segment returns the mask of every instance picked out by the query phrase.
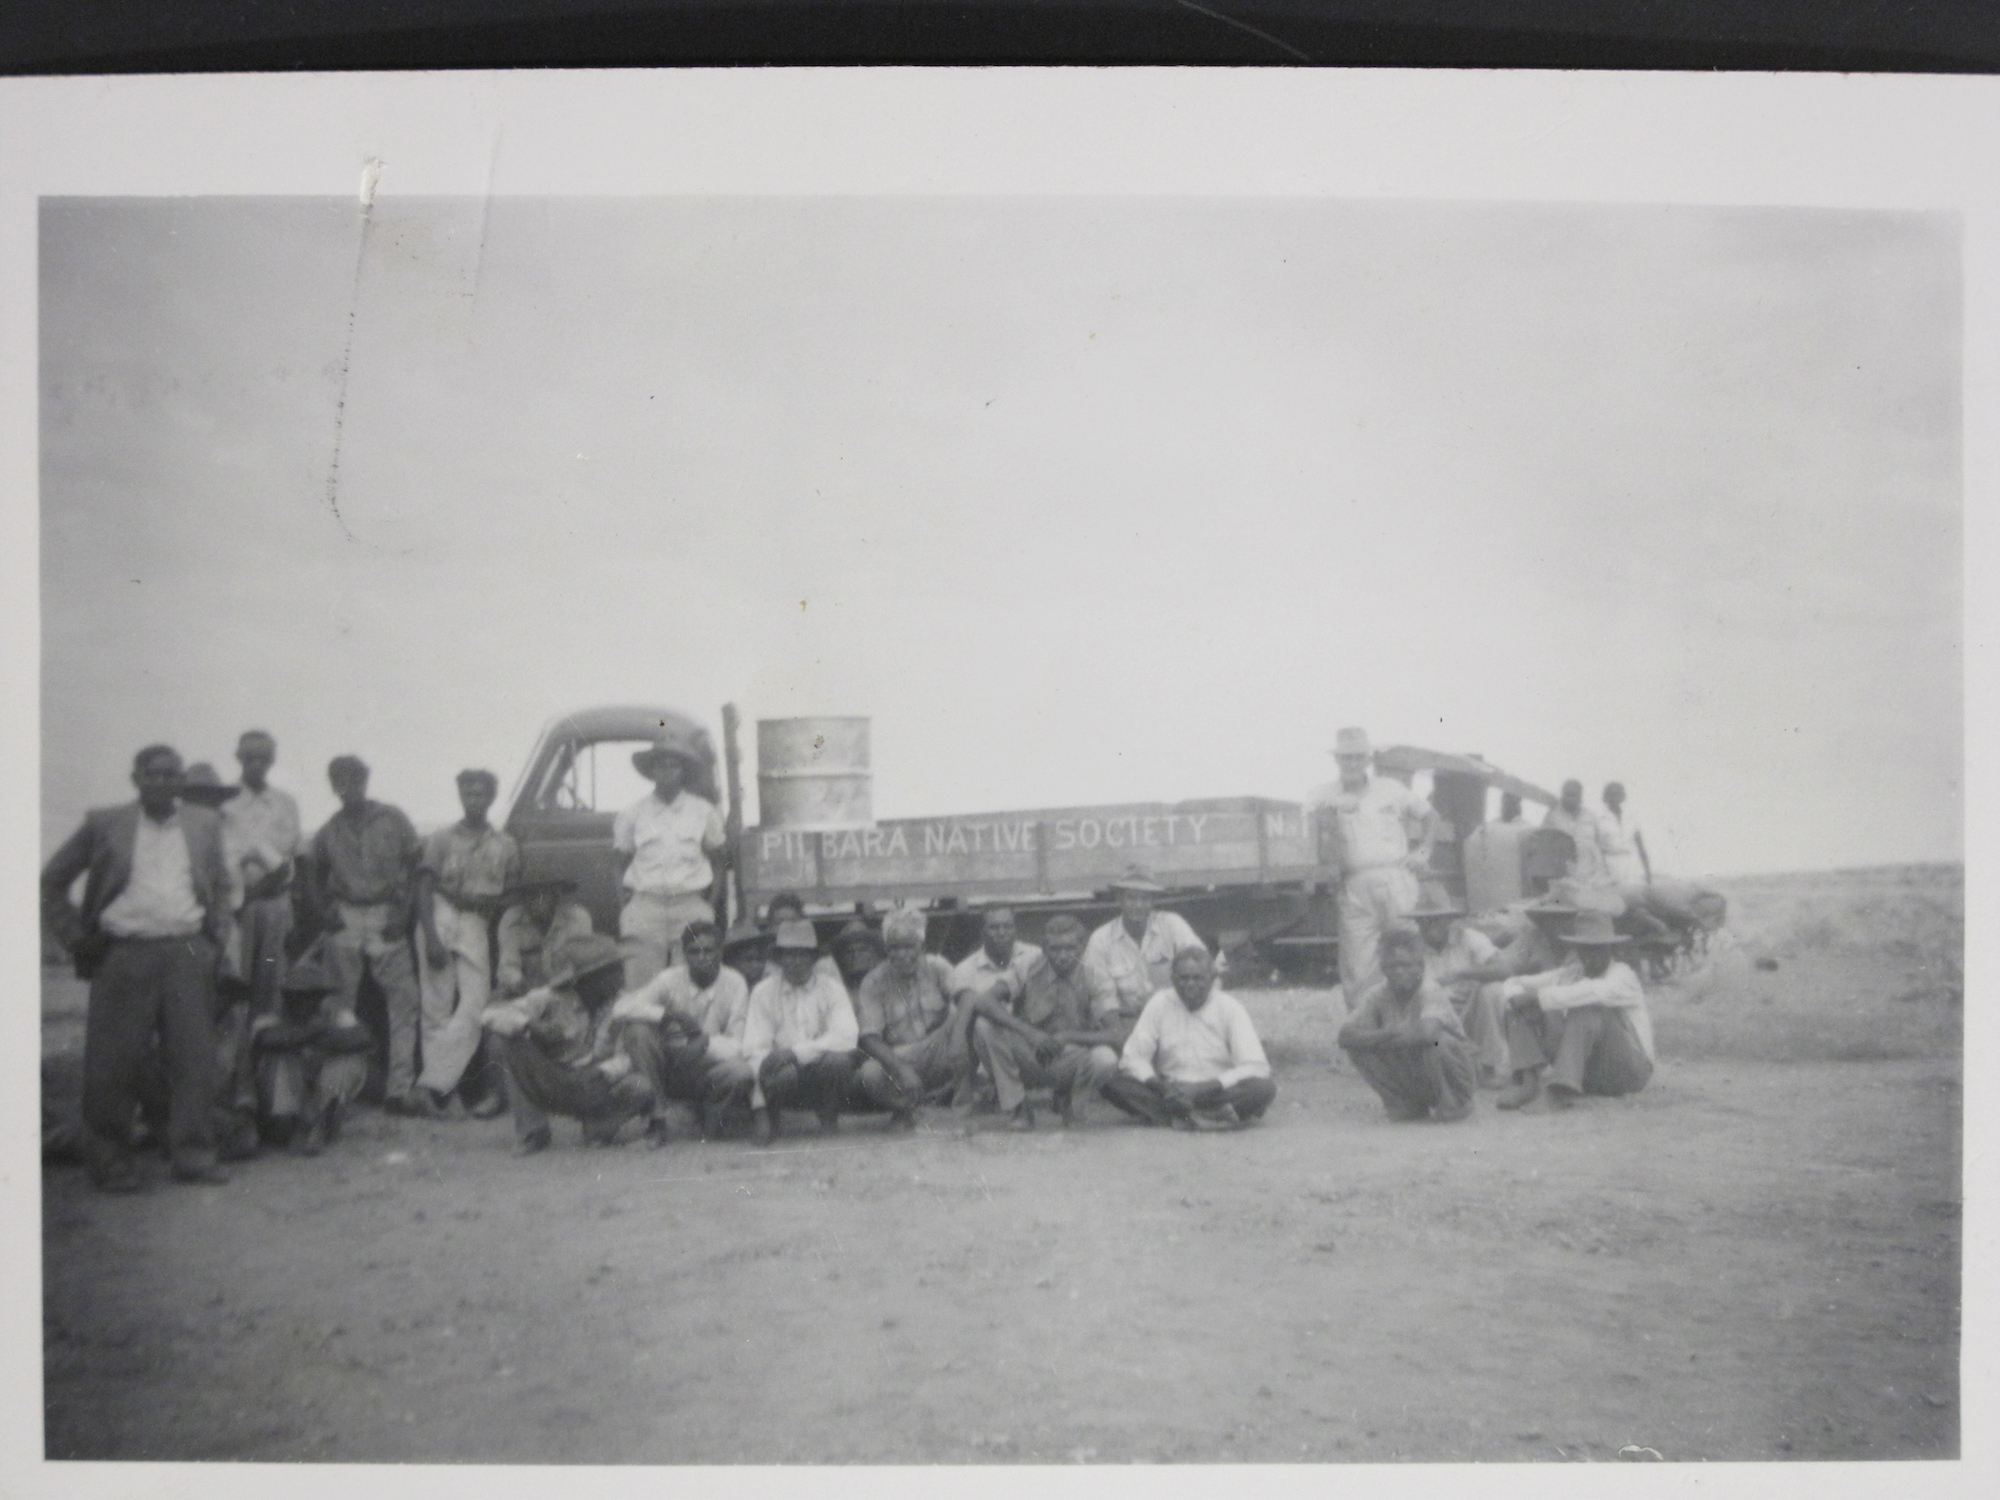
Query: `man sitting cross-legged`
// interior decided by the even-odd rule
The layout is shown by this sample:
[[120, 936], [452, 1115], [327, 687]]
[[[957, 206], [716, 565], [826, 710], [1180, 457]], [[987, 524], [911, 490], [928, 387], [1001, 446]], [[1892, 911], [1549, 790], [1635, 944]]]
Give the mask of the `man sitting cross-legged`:
[[341, 1007], [336, 978], [311, 954], [292, 965], [282, 981], [280, 1010], [254, 1022], [251, 1039], [261, 1126], [269, 1137], [310, 1157], [339, 1140], [347, 1110], [365, 1084], [372, 1037], [354, 1015]]
[[816, 1113], [823, 1131], [837, 1131], [839, 1112], [851, 1086], [858, 1033], [854, 1010], [841, 979], [817, 969], [820, 948], [811, 922], [796, 920], [780, 924], [772, 945], [779, 972], [767, 975], [751, 993], [744, 1035], [745, 1060], [756, 1078], [753, 1099], [760, 1109], [763, 1139], [774, 1140], [780, 1133], [783, 1109], [809, 1109]]
[[1020, 972], [1004, 970], [984, 992], [971, 997], [973, 1047], [995, 1082], [999, 1105], [1009, 1114], [1009, 1129], [1033, 1130], [1034, 1114], [1026, 1090], [1047, 1086], [1065, 1125], [1074, 1123], [1081, 1104], [1117, 1072], [1117, 1058], [1109, 1049], [1114, 1033], [1106, 1029], [1118, 1012], [1118, 995], [1104, 975], [1084, 962], [1086, 931], [1075, 918], [1061, 914], [1047, 923], [1041, 953]]
[[753, 1079], [742, 1049], [750, 990], [740, 974], [722, 965], [722, 935], [717, 924], [704, 920], [687, 924], [679, 938], [682, 961], [616, 1001], [611, 1015], [622, 1048], [654, 1088], [654, 1112], [646, 1127], [648, 1144], [663, 1145], [667, 1138], [664, 1104], [674, 1100], [695, 1106], [702, 1136], [738, 1137], [748, 1132]]
[[1338, 1039], [1361, 1075], [1377, 1093], [1394, 1121], [1415, 1121], [1434, 1116], [1440, 1122], [1463, 1120], [1471, 1113], [1477, 1084], [1477, 1063], [1449, 994], [1425, 973], [1424, 941], [1413, 927], [1393, 927], [1380, 934], [1377, 958], [1384, 977], [1362, 995], [1353, 1017], [1341, 1028]]
[[1509, 980], [1501, 991], [1508, 1004], [1507, 1033], [1514, 1069], [1514, 1086], [1496, 1102], [1505, 1109], [1523, 1108], [1546, 1088], [1550, 1107], [1565, 1108], [1581, 1095], [1619, 1096], [1639, 1091], [1650, 1079], [1653, 1069], [1653, 1032], [1641, 982], [1629, 965], [1613, 960], [1613, 949], [1623, 941], [1607, 912], [1583, 911], [1564, 940], [1573, 956], [1558, 968]]
[[481, 1019], [486, 1030], [500, 1041], [502, 1063], [506, 1070], [519, 1156], [546, 1150], [551, 1143], [550, 1114], [570, 1115], [581, 1122], [586, 1143], [612, 1145], [625, 1120], [652, 1113], [652, 1085], [615, 1044], [608, 1018], [620, 990], [624, 961], [618, 942], [596, 933], [571, 939], [555, 957], [551, 981], [512, 1001], [487, 1007]]
[[1101, 1086], [1105, 1098], [1147, 1124], [1206, 1129], [1231, 1128], [1264, 1115], [1276, 1095], [1268, 1062], [1249, 1016], [1240, 1003], [1215, 986], [1213, 962], [1205, 947], [1185, 947], [1172, 962], [1172, 988], [1162, 988], [1148, 1001], [1125, 1044], [1118, 1072]]
[[856, 1108], [889, 1110], [892, 1128], [913, 1129], [915, 1108], [926, 1099], [957, 1089], [969, 1069], [969, 1007], [952, 1003], [953, 967], [944, 959], [923, 949], [927, 923], [923, 912], [898, 909], [885, 916], [881, 934], [887, 957], [861, 980], [856, 1001], [859, 1050], [866, 1056], [854, 1078]]

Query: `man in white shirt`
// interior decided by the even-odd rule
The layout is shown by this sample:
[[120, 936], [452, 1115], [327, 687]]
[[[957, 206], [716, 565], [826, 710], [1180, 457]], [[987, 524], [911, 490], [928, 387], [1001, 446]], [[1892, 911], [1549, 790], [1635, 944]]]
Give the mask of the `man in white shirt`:
[[743, 1054], [750, 991], [741, 974], [722, 965], [722, 933], [714, 922], [691, 922], [681, 935], [682, 963], [664, 970], [644, 987], [619, 997], [611, 1016], [627, 1055], [654, 1086], [657, 1107], [645, 1130], [649, 1145], [664, 1145], [668, 1136], [663, 1104], [675, 1101], [695, 1106], [703, 1139], [747, 1134], [753, 1078]]
[[1146, 869], [1132, 865], [1112, 887], [1120, 902], [1120, 916], [1093, 931], [1084, 950], [1084, 961], [1110, 981], [1122, 1006], [1137, 1011], [1156, 992], [1170, 984], [1173, 956], [1184, 947], [1200, 945], [1200, 939], [1186, 920], [1176, 913], [1156, 910], [1154, 902], [1165, 890]]
[[1649, 885], [1653, 879], [1648, 852], [1643, 834], [1636, 821], [1625, 812], [1626, 792], [1622, 783], [1614, 781], [1603, 787], [1603, 811], [1599, 815], [1600, 837], [1608, 872], [1612, 880], [1621, 887]]
[[1276, 1096], [1269, 1065], [1252, 1022], [1241, 1004], [1216, 986], [1212, 960], [1205, 948], [1191, 947], [1177, 955], [1171, 968], [1172, 985], [1157, 992], [1147, 1003], [1124, 1046], [1117, 1074], [1102, 1084], [1103, 1097], [1147, 1124], [1202, 1129], [1231, 1128], [1263, 1116]]
[[1522, 841], [1529, 828], [1522, 818], [1522, 800], [1516, 793], [1508, 792], [1501, 795], [1499, 820], [1482, 824], [1469, 834], [1462, 845], [1468, 904], [1472, 912], [1485, 913], [1521, 900], [1525, 895]]
[[1366, 731], [1359, 728], [1340, 729], [1333, 754], [1340, 771], [1339, 781], [1315, 791], [1308, 803], [1331, 818], [1341, 879], [1339, 910], [1339, 962], [1344, 1000], [1351, 1008], [1380, 977], [1376, 943], [1383, 928], [1404, 922], [1420, 900], [1419, 874], [1427, 871], [1439, 824], [1435, 809], [1409, 787], [1390, 778], [1371, 774], [1372, 752]]
[[976, 1090], [983, 1095], [990, 1088], [997, 1100], [998, 1085], [981, 1055], [979, 1032], [987, 1028], [1013, 1029], [1018, 1023], [1013, 1019], [1010, 996], [1026, 993], [1031, 969], [1043, 961], [1040, 947], [1016, 939], [1016, 917], [1010, 908], [990, 908], [982, 917], [981, 946], [953, 967], [952, 1003], [965, 1009], [971, 1018], [969, 1036], [977, 1068], [964, 1079], [954, 1104], [970, 1109]]
[[1602, 833], [1597, 815], [1584, 804], [1582, 782], [1572, 779], [1562, 785], [1559, 802], [1545, 814], [1541, 827], [1565, 832], [1575, 845], [1570, 871], [1571, 876], [1583, 886], [1604, 886], [1612, 882], [1607, 868]]
[[276, 740], [262, 729], [242, 733], [235, 753], [241, 769], [239, 793], [220, 808], [226, 851], [238, 892], [239, 972], [249, 988], [252, 1017], [275, 1016], [281, 1006], [280, 985], [288, 964], [284, 946], [293, 924], [292, 887], [295, 861], [305, 848], [298, 806], [291, 794], [268, 783], [267, 775], [275, 760]]
[[620, 935], [626, 949], [626, 988], [637, 989], [676, 961], [679, 937], [690, 922], [716, 920], [708, 895], [715, 881], [709, 855], [726, 847], [723, 819], [715, 805], [688, 788], [691, 780], [702, 768], [700, 753], [677, 736], [666, 736], [631, 758], [636, 769], [655, 783], [652, 793], [615, 816], [612, 845], [621, 862], [626, 900], [620, 914]]
[[780, 1136], [783, 1109], [812, 1109], [824, 1132], [833, 1132], [853, 1078], [858, 1037], [857, 1017], [841, 979], [817, 968], [819, 945], [812, 923], [798, 920], [781, 923], [772, 944], [778, 972], [768, 975], [751, 991], [743, 1037], [744, 1060], [755, 1078], [753, 1101], [760, 1110], [760, 1137], [767, 1142]]
[[1514, 1086], [1497, 1101], [1500, 1108], [1519, 1109], [1546, 1091], [1551, 1108], [1568, 1108], [1580, 1095], [1618, 1096], [1638, 1091], [1650, 1080], [1654, 1061], [1653, 1032], [1641, 982], [1629, 965], [1613, 960], [1613, 949], [1623, 941], [1607, 913], [1586, 910], [1578, 914], [1565, 940], [1572, 956], [1561, 967], [1505, 981], [1501, 993], [1508, 1004], [1507, 1033], [1514, 1070]]

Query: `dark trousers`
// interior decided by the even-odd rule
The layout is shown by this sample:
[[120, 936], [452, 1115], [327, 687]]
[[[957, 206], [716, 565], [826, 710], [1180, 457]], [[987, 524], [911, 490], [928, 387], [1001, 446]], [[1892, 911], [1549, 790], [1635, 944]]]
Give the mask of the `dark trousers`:
[[704, 1133], [737, 1134], [748, 1128], [752, 1076], [746, 1064], [712, 1057], [706, 1046], [689, 1046], [650, 1021], [632, 1020], [620, 1024], [619, 1044], [636, 1069], [653, 1087], [657, 1105], [674, 1100], [700, 1108]]
[[823, 1054], [800, 1066], [777, 1067], [766, 1057], [758, 1076], [766, 1104], [772, 1110], [793, 1109], [814, 1111], [824, 1122], [837, 1116], [850, 1091], [854, 1072], [854, 1053], [844, 1051]]
[[94, 1172], [101, 1176], [129, 1156], [134, 1115], [157, 1035], [167, 1083], [167, 1146], [176, 1169], [197, 1169], [214, 1163], [211, 1112], [216, 1096], [217, 1049], [213, 1021], [216, 950], [203, 938], [123, 939], [112, 942], [92, 981], [85, 1026], [82, 1113], [88, 1136], [86, 1148]]
[[1543, 1011], [1538, 1008], [1512, 1008], [1507, 1019], [1508, 1046], [1515, 1071], [1549, 1065], [1548, 1083], [1579, 1093], [1614, 1097], [1639, 1091], [1650, 1079], [1653, 1067], [1625, 1009], [1590, 1004], [1563, 1011]]
[[[1165, 1125], [1188, 1110], [1176, 1108], [1160, 1089], [1186, 1103], [1191, 1096], [1210, 1085], [1177, 1083], [1157, 1079], [1161, 1089], [1120, 1070], [1099, 1087], [1104, 1099], [1150, 1125]], [[1203, 1108], [1230, 1105], [1245, 1122], [1263, 1116], [1275, 1098], [1275, 1085], [1269, 1078], [1252, 1076], [1221, 1089], [1212, 1102], [1204, 1102]]]
[[548, 1131], [550, 1115], [567, 1115], [582, 1122], [586, 1139], [609, 1140], [627, 1119], [650, 1112], [654, 1101], [652, 1087], [644, 1075], [635, 1071], [613, 1081], [599, 1067], [569, 1068], [555, 1061], [530, 1037], [518, 1036], [506, 1039], [501, 1056], [508, 1077], [516, 1138], [526, 1140]]
[[1424, 1119], [1434, 1110], [1440, 1120], [1462, 1119], [1472, 1108], [1478, 1077], [1477, 1056], [1469, 1044], [1448, 1034], [1433, 1041], [1416, 1041], [1348, 1051], [1348, 1055], [1356, 1070], [1378, 1094], [1391, 1117], [1400, 1120]]

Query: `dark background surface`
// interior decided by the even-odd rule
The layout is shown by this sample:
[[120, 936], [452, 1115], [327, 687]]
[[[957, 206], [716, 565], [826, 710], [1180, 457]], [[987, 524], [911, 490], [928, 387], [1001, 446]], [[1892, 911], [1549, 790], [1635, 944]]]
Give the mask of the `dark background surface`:
[[1987, 72], [2000, 67], [2000, 6], [1985, 0], [1549, 0], [1056, 0], [411, 0], [44, 0], [0, 9], [0, 71], [13, 74], [711, 65], [984, 64], [1156, 64]]

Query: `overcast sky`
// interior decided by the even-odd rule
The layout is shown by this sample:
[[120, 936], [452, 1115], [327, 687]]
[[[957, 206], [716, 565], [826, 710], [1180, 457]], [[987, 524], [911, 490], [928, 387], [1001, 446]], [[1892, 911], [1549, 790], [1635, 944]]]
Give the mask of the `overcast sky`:
[[367, 228], [356, 200], [45, 200], [42, 219], [43, 843], [53, 845], [87, 806], [123, 799], [131, 751], [161, 738], [224, 769], [239, 729], [268, 726], [311, 824], [332, 810], [323, 764], [350, 749], [375, 766], [374, 792], [428, 824], [454, 815], [453, 773], [486, 764], [509, 782], [547, 717], [598, 702], [673, 704], [716, 726], [725, 700], [755, 718], [827, 711], [871, 716], [879, 816], [1254, 793], [1293, 797], [1328, 776], [1335, 729], [1485, 756], [1532, 781], [1623, 779], [1663, 863], [1690, 876], [1961, 857], [1959, 270], [1955, 221], [1895, 213], [1139, 199], [378, 200]]

